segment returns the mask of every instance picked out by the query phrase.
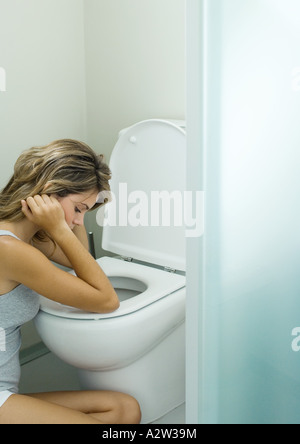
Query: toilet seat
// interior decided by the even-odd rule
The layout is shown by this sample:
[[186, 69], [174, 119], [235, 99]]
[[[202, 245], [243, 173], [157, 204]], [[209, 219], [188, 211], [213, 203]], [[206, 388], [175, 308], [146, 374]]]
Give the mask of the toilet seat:
[[132, 279], [139, 281], [147, 287], [145, 291], [133, 297], [122, 302], [118, 310], [112, 313], [104, 314], [85, 312], [78, 309], [60, 304], [45, 298], [41, 296], [41, 311], [60, 317], [69, 319], [86, 320], [94, 320], [115, 318], [135, 312], [142, 309], [158, 300], [170, 295], [180, 289], [185, 287], [186, 283], [185, 276], [172, 273], [148, 266], [130, 262], [130, 263], [117, 258], [103, 257], [97, 261], [105, 273], [109, 277], [120, 277]]

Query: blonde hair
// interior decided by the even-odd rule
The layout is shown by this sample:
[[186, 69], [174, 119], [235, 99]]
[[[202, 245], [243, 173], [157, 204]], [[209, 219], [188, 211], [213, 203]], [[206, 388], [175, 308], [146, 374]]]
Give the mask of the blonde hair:
[[[21, 210], [21, 200], [39, 194], [56, 194], [60, 197], [64, 197], [70, 194], [78, 194], [90, 191], [110, 191], [109, 182], [111, 175], [109, 168], [103, 161], [103, 156], [95, 154], [93, 150], [86, 144], [75, 140], [67, 139], [55, 141], [46, 146], [38, 147], [34, 147], [23, 152], [16, 162], [14, 169], [14, 173], [7, 185], [0, 193], [0, 220], [11, 221], [20, 221], [25, 217]], [[93, 210], [101, 205], [96, 204]]]

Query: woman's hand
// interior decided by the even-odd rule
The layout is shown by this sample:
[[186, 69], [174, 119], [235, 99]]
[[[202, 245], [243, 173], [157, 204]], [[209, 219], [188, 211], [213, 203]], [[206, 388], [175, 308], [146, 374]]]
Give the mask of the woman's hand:
[[[46, 195], [38, 195], [22, 201], [22, 211], [26, 218], [40, 229], [46, 231], [57, 244], [75, 272], [75, 276], [65, 272], [56, 267], [42, 254], [31, 246], [21, 242], [17, 243], [16, 247], [19, 254], [10, 255], [11, 260], [5, 262], [5, 268], [8, 276], [12, 276], [12, 280], [21, 283], [47, 298], [63, 304], [73, 306], [82, 310], [99, 313], [109, 313], [116, 310], [120, 304], [117, 294], [104, 272], [73, 232], [66, 222], [64, 210], [60, 203], [55, 197]], [[11, 265], [16, 255], [18, 259], [16, 268]], [[23, 262], [25, 256], [26, 257], [25, 266]]]
[[38, 195], [31, 197], [21, 201], [22, 207], [22, 211], [28, 220], [50, 234], [54, 234], [55, 231], [64, 228], [69, 228], [66, 222], [65, 217], [64, 211], [60, 203], [55, 197], [46, 195]]

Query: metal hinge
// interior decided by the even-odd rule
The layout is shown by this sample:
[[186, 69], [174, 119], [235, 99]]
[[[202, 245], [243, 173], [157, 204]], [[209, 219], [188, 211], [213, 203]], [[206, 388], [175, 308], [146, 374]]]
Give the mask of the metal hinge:
[[133, 258], [132, 257], [128, 257], [122, 256], [122, 260], [126, 261], [127, 262], [133, 262]]
[[171, 273], [176, 273], [176, 269], [170, 268], [172, 267], [164, 267], [164, 271]]

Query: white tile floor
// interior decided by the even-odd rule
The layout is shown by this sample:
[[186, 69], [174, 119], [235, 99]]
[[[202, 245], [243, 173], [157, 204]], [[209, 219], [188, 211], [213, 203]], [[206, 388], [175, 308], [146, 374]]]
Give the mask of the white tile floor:
[[[68, 390], [76, 390], [80, 389], [77, 377], [76, 370], [72, 367], [63, 362], [51, 353], [49, 353], [22, 366], [22, 374], [20, 384], [20, 392], [25, 394], [33, 392]], [[155, 424], [185, 424], [185, 406], [182, 405], [164, 417], [156, 421]]]

